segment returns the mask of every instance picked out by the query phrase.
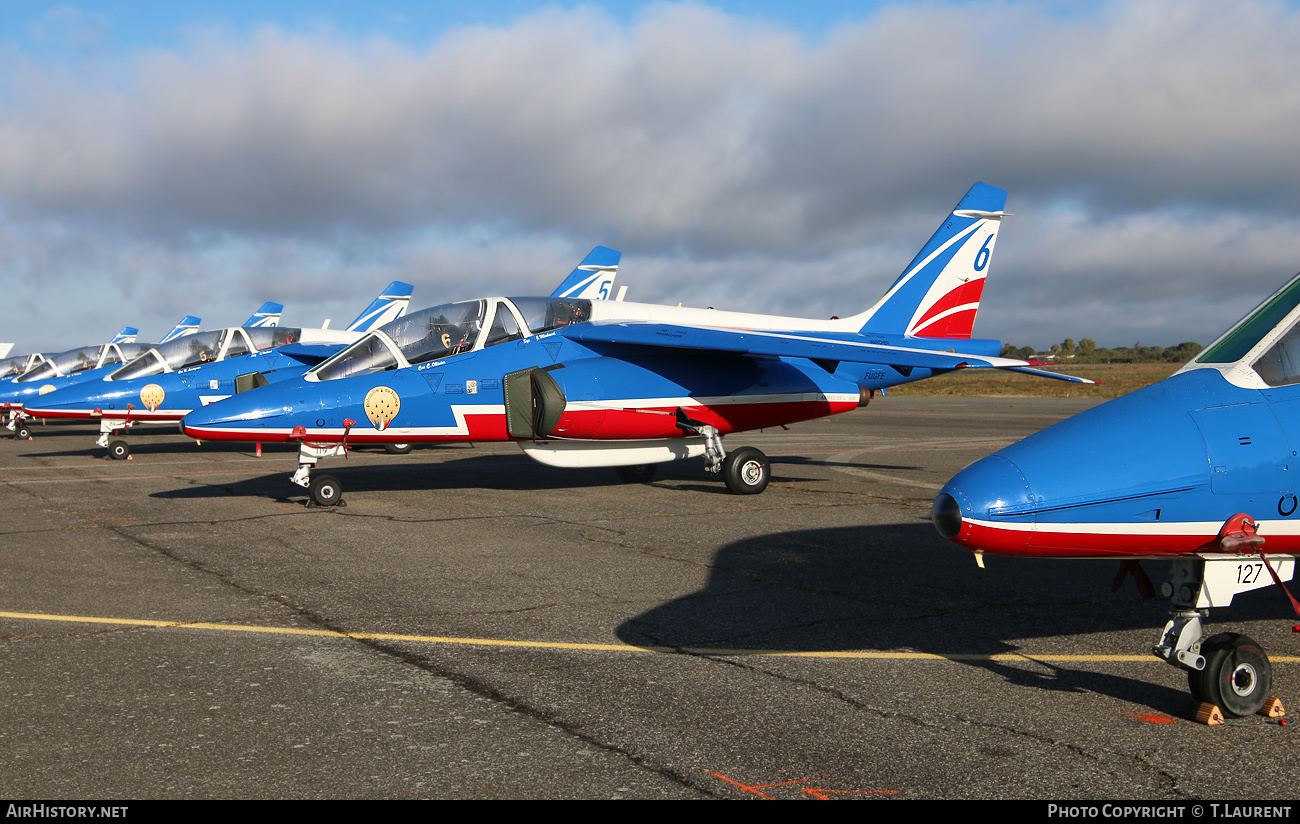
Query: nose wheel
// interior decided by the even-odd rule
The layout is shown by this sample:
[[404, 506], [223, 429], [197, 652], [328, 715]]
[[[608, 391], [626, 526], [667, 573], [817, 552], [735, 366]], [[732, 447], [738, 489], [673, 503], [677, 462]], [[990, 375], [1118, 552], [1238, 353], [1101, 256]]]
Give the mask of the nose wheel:
[[108, 443], [108, 457], [113, 460], [125, 460], [130, 457], [131, 451], [127, 442], [123, 440], [117, 439]]
[[[1240, 555], [1213, 558], [1197, 557], [1174, 559], [1169, 581], [1161, 588], [1175, 608], [1153, 652], [1171, 664], [1185, 670], [1191, 695], [1203, 706], [1197, 717], [1205, 723], [1215, 723], [1206, 712], [1217, 707], [1225, 715], [1242, 717], [1258, 714], [1281, 715], [1280, 702], [1271, 701], [1269, 693], [1273, 685], [1272, 667], [1267, 655], [1255, 640], [1239, 633], [1225, 632], [1206, 637], [1203, 627], [1211, 607], [1230, 605], [1234, 595], [1272, 584], [1272, 576], [1265, 572], [1269, 562], [1260, 555]], [[1294, 559], [1272, 556], [1278, 583], [1291, 578], [1294, 570]]]
[[[298, 470], [291, 477], [292, 482], [308, 490], [310, 500], [317, 505], [323, 507], [331, 507], [342, 505], [341, 486], [335, 477], [327, 475], [320, 475], [313, 478], [311, 472], [320, 458], [346, 455], [346, 443], [315, 445], [304, 441], [300, 445]], [[346, 421], [349, 430], [353, 421]], [[298, 437], [302, 437], [301, 433], [296, 433]]]
[[1225, 632], [1216, 635], [1202, 642], [1201, 653], [1206, 660], [1205, 669], [1188, 671], [1189, 687], [1194, 697], [1201, 702], [1214, 704], [1233, 716], [1248, 716], [1257, 713], [1267, 701], [1272, 684], [1272, 672], [1270, 660], [1256, 641], [1238, 633]]
[[313, 479], [309, 487], [309, 493], [312, 501], [320, 507], [330, 507], [337, 506], [341, 501], [341, 486], [335, 477], [327, 475], [320, 475]]

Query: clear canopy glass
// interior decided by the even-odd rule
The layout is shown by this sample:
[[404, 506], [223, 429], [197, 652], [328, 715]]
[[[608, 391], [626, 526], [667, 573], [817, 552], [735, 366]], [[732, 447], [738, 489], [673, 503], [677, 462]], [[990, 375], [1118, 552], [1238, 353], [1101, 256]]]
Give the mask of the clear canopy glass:
[[150, 376], [213, 361], [219, 357], [227, 334], [232, 331], [225, 329], [198, 333], [157, 345], [111, 374], [107, 380], [118, 381]]

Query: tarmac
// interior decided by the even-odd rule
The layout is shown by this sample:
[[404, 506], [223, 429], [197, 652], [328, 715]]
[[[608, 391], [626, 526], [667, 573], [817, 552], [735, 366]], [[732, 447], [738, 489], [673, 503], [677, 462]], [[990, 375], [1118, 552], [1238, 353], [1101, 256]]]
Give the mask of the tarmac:
[[[317, 509], [290, 480], [295, 449], [195, 442], [171, 429], [136, 427], [131, 461], [104, 460], [93, 426], [37, 425], [32, 441], [0, 441], [0, 748], [7, 797], [42, 799], [266, 798], [993, 799], [1287, 799], [1295, 796], [1300, 756], [1289, 727], [1252, 717], [1214, 728], [1196, 723], [1185, 675], [1149, 654], [1169, 611], [1161, 600], [1142, 601], [1130, 579], [1113, 593], [1114, 562], [990, 559], [981, 571], [969, 553], [940, 539], [929, 522], [930, 503], [945, 480], [976, 459], [1092, 404], [1078, 399], [883, 397], [853, 414], [727, 438], [727, 448], [755, 445], [772, 458], [773, 483], [761, 496], [734, 496], [697, 461], [663, 465], [651, 484], [622, 484], [610, 469], [561, 470], [534, 463], [512, 444], [433, 446], [400, 456], [360, 449], [317, 468], [342, 482], [344, 507]], [[1251, 634], [1274, 657], [1274, 696], [1300, 709], [1300, 667], [1289, 604], [1270, 587], [1211, 614], [1211, 628]], [[1158, 586], [1167, 565], [1146, 565]]]

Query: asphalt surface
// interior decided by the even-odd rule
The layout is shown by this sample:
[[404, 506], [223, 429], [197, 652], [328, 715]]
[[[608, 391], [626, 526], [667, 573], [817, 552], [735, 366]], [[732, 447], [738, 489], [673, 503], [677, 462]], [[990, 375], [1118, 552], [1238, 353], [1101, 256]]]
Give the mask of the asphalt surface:
[[[170, 430], [136, 429], [133, 461], [102, 460], [92, 427], [37, 426], [33, 441], [0, 441], [0, 744], [6, 796], [41, 798], [824, 798], [1263, 799], [1295, 797], [1300, 754], [1290, 728], [1251, 718], [1220, 728], [1196, 724], [1184, 674], [1148, 655], [1168, 612], [1160, 600], [1142, 601], [1130, 581], [1112, 594], [1113, 563], [990, 559], [986, 571], [932, 530], [929, 506], [941, 483], [973, 460], [1091, 404], [1059, 399], [880, 398], [867, 410], [779, 430], [728, 437], [727, 446], [755, 445], [772, 456], [774, 481], [762, 496], [733, 496], [697, 462], [664, 466], [650, 485], [620, 484], [610, 470], [560, 470], [533, 463], [511, 444], [423, 448], [403, 457], [365, 450], [320, 464], [343, 484], [345, 507], [322, 511], [287, 479], [296, 462], [292, 449], [192, 442]], [[1275, 657], [1275, 696], [1300, 708], [1300, 674], [1286, 601], [1268, 589], [1211, 615], [1212, 627], [1249, 633]], [[1147, 566], [1158, 585], [1165, 568]]]

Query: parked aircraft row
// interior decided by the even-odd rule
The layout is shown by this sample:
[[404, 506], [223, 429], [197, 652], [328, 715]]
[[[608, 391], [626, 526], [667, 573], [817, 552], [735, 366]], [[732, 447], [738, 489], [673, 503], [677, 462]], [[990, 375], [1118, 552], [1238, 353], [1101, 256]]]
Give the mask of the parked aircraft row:
[[[20, 393], [38, 380], [20, 377], [10, 395], [33, 417], [98, 419], [111, 457], [127, 456], [126, 441], [109, 437], [137, 423], [181, 420], [184, 432], [197, 439], [296, 443], [300, 450], [293, 478], [322, 507], [341, 501], [338, 479], [312, 473], [318, 462], [360, 444], [386, 444], [399, 451], [419, 442], [513, 441], [531, 458], [554, 467], [613, 467], [625, 481], [651, 481], [658, 463], [698, 458], [736, 494], [760, 494], [770, 480], [770, 461], [756, 448], [725, 449], [724, 435], [847, 412], [867, 404], [878, 390], [962, 368], [996, 368], [1076, 381], [1000, 355], [1001, 341], [971, 338], [1005, 205], [1005, 191], [976, 183], [875, 305], [849, 317], [822, 320], [640, 304], [610, 298], [620, 253], [600, 246], [548, 297], [490, 297], [444, 303], [406, 315], [410, 285], [394, 283], [345, 331], [263, 328], [251, 323], [154, 346], [120, 366], [66, 371], [57, 356], [47, 364], [65, 384], [40, 381], [35, 399]], [[1154, 651], [1188, 673], [1193, 695], [1237, 715], [1257, 711], [1268, 696], [1272, 670], [1259, 644], [1230, 632], [1203, 639], [1207, 609], [1229, 603], [1234, 594], [1292, 577], [1300, 530], [1292, 468], [1300, 443], [1293, 405], [1300, 401], [1300, 356], [1293, 331], [1300, 320], [1300, 278], [1294, 280], [1168, 380], [1092, 410], [976, 463], [953, 479], [934, 502], [934, 523], [942, 535], [980, 554], [1120, 559], [1138, 576], [1137, 558], [1175, 558], [1173, 579], [1163, 588], [1177, 608]]]

